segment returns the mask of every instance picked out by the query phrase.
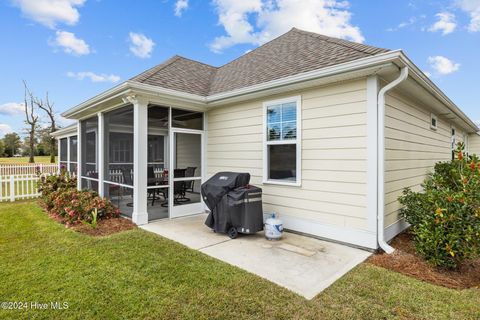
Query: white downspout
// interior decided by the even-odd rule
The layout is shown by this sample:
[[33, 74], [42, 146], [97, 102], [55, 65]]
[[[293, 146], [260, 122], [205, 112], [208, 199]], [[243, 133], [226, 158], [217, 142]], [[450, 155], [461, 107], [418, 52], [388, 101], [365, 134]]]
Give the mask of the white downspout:
[[394, 249], [384, 240], [384, 220], [385, 198], [385, 142], [385, 94], [390, 90], [408, 78], [408, 67], [404, 66], [401, 70], [399, 77], [393, 81], [389, 83], [378, 92], [378, 126], [377, 130], [378, 134], [377, 148], [378, 146], [377, 155], [378, 159], [377, 166], [378, 170], [377, 179], [377, 200], [377, 238], [378, 244], [382, 250], [389, 254], [393, 253]]

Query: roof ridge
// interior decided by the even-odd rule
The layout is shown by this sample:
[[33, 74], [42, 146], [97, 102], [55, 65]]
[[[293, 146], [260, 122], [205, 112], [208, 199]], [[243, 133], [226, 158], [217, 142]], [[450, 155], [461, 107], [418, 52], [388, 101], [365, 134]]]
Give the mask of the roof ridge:
[[246, 53], [226, 63], [219, 67], [217, 68], [219, 69], [232, 63], [239, 59], [251, 54], [257, 50], [270, 43], [286, 35], [294, 30], [296, 28], [293, 28], [288, 31], [260, 45]]
[[185, 57], [184, 56], [176, 55], [177, 57], [185, 60], [189, 60], [189, 61], [197, 63], [213, 68], [218, 69], [219, 67], [214, 66], [200, 61]]
[[163, 69], [174, 62], [180, 58], [183, 58], [178, 55], [175, 55], [161, 63], [156, 65], [137, 75], [129, 79], [130, 80], [138, 79], [134, 81], [140, 81], [142, 82], [150, 78], [159, 71]]
[[294, 27], [290, 30], [298, 33], [307, 35], [314, 38], [322, 38], [321, 40], [339, 45], [351, 49], [355, 50], [359, 52], [371, 55], [375, 55], [375, 54], [366, 50], [362, 50], [357, 46], [362, 46], [377, 50], [388, 51], [388, 49], [377, 47], [372, 46], [343, 39], [329, 36], [322, 34], [308, 31], [300, 29]]

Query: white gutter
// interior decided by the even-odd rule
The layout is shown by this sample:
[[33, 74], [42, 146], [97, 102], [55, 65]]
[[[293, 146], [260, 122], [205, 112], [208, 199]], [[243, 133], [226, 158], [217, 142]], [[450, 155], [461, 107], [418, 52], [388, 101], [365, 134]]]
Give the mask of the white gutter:
[[385, 187], [385, 109], [385, 94], [390, 90], [395, 87], [408, 78], [409, 68], [407, 67], [403, 67], [398, 78], [388, 84], [379, 91], [377, 100], [378, 102], [377, 114], [378, 118], [377, 137], [377, 159], [378, 157], [377, 166], [378, 170], [377, 177], [377, 241], [380, 248], [390, 255], [395, 250], [385, 241], [384, 236]]

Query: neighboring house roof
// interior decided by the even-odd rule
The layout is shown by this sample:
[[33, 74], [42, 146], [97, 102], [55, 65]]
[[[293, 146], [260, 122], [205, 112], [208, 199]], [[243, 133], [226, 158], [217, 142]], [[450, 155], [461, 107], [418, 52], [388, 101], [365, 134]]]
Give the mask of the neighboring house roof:
[[130, 79], [131, 81], [143, 83], [169, 89], [205, 96], [225, 92], [298, 74], [387, 52], [389, 50], [334, 38], [293, 28], [287, 33], [220, 67], [215, 67], [178, 56], [174, 56], [163, 63], [144, 72]]

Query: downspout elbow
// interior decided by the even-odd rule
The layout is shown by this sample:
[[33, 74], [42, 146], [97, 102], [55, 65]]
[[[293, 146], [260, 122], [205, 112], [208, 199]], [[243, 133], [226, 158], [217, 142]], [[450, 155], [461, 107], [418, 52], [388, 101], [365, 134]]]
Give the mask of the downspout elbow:
[[385, 187], [385, 96], [387, 92], [395, 87], [408, 78], [409, 68], [406, 66], [401, 69], [399, 77], [386, 85], [379, 91], [377, 100], [378, 106], [377, 112], [378, 118], [378, 126], [377, 131], [378, 135], [377, 148], [377, 158], [378, 156], [377, 168], [378, 172], [377, 177], [377, 223], [377, 241], [380, 248], [388, 254], [393, 253], [395, 249], [388, 244], [385, 240], [384, 233]]

